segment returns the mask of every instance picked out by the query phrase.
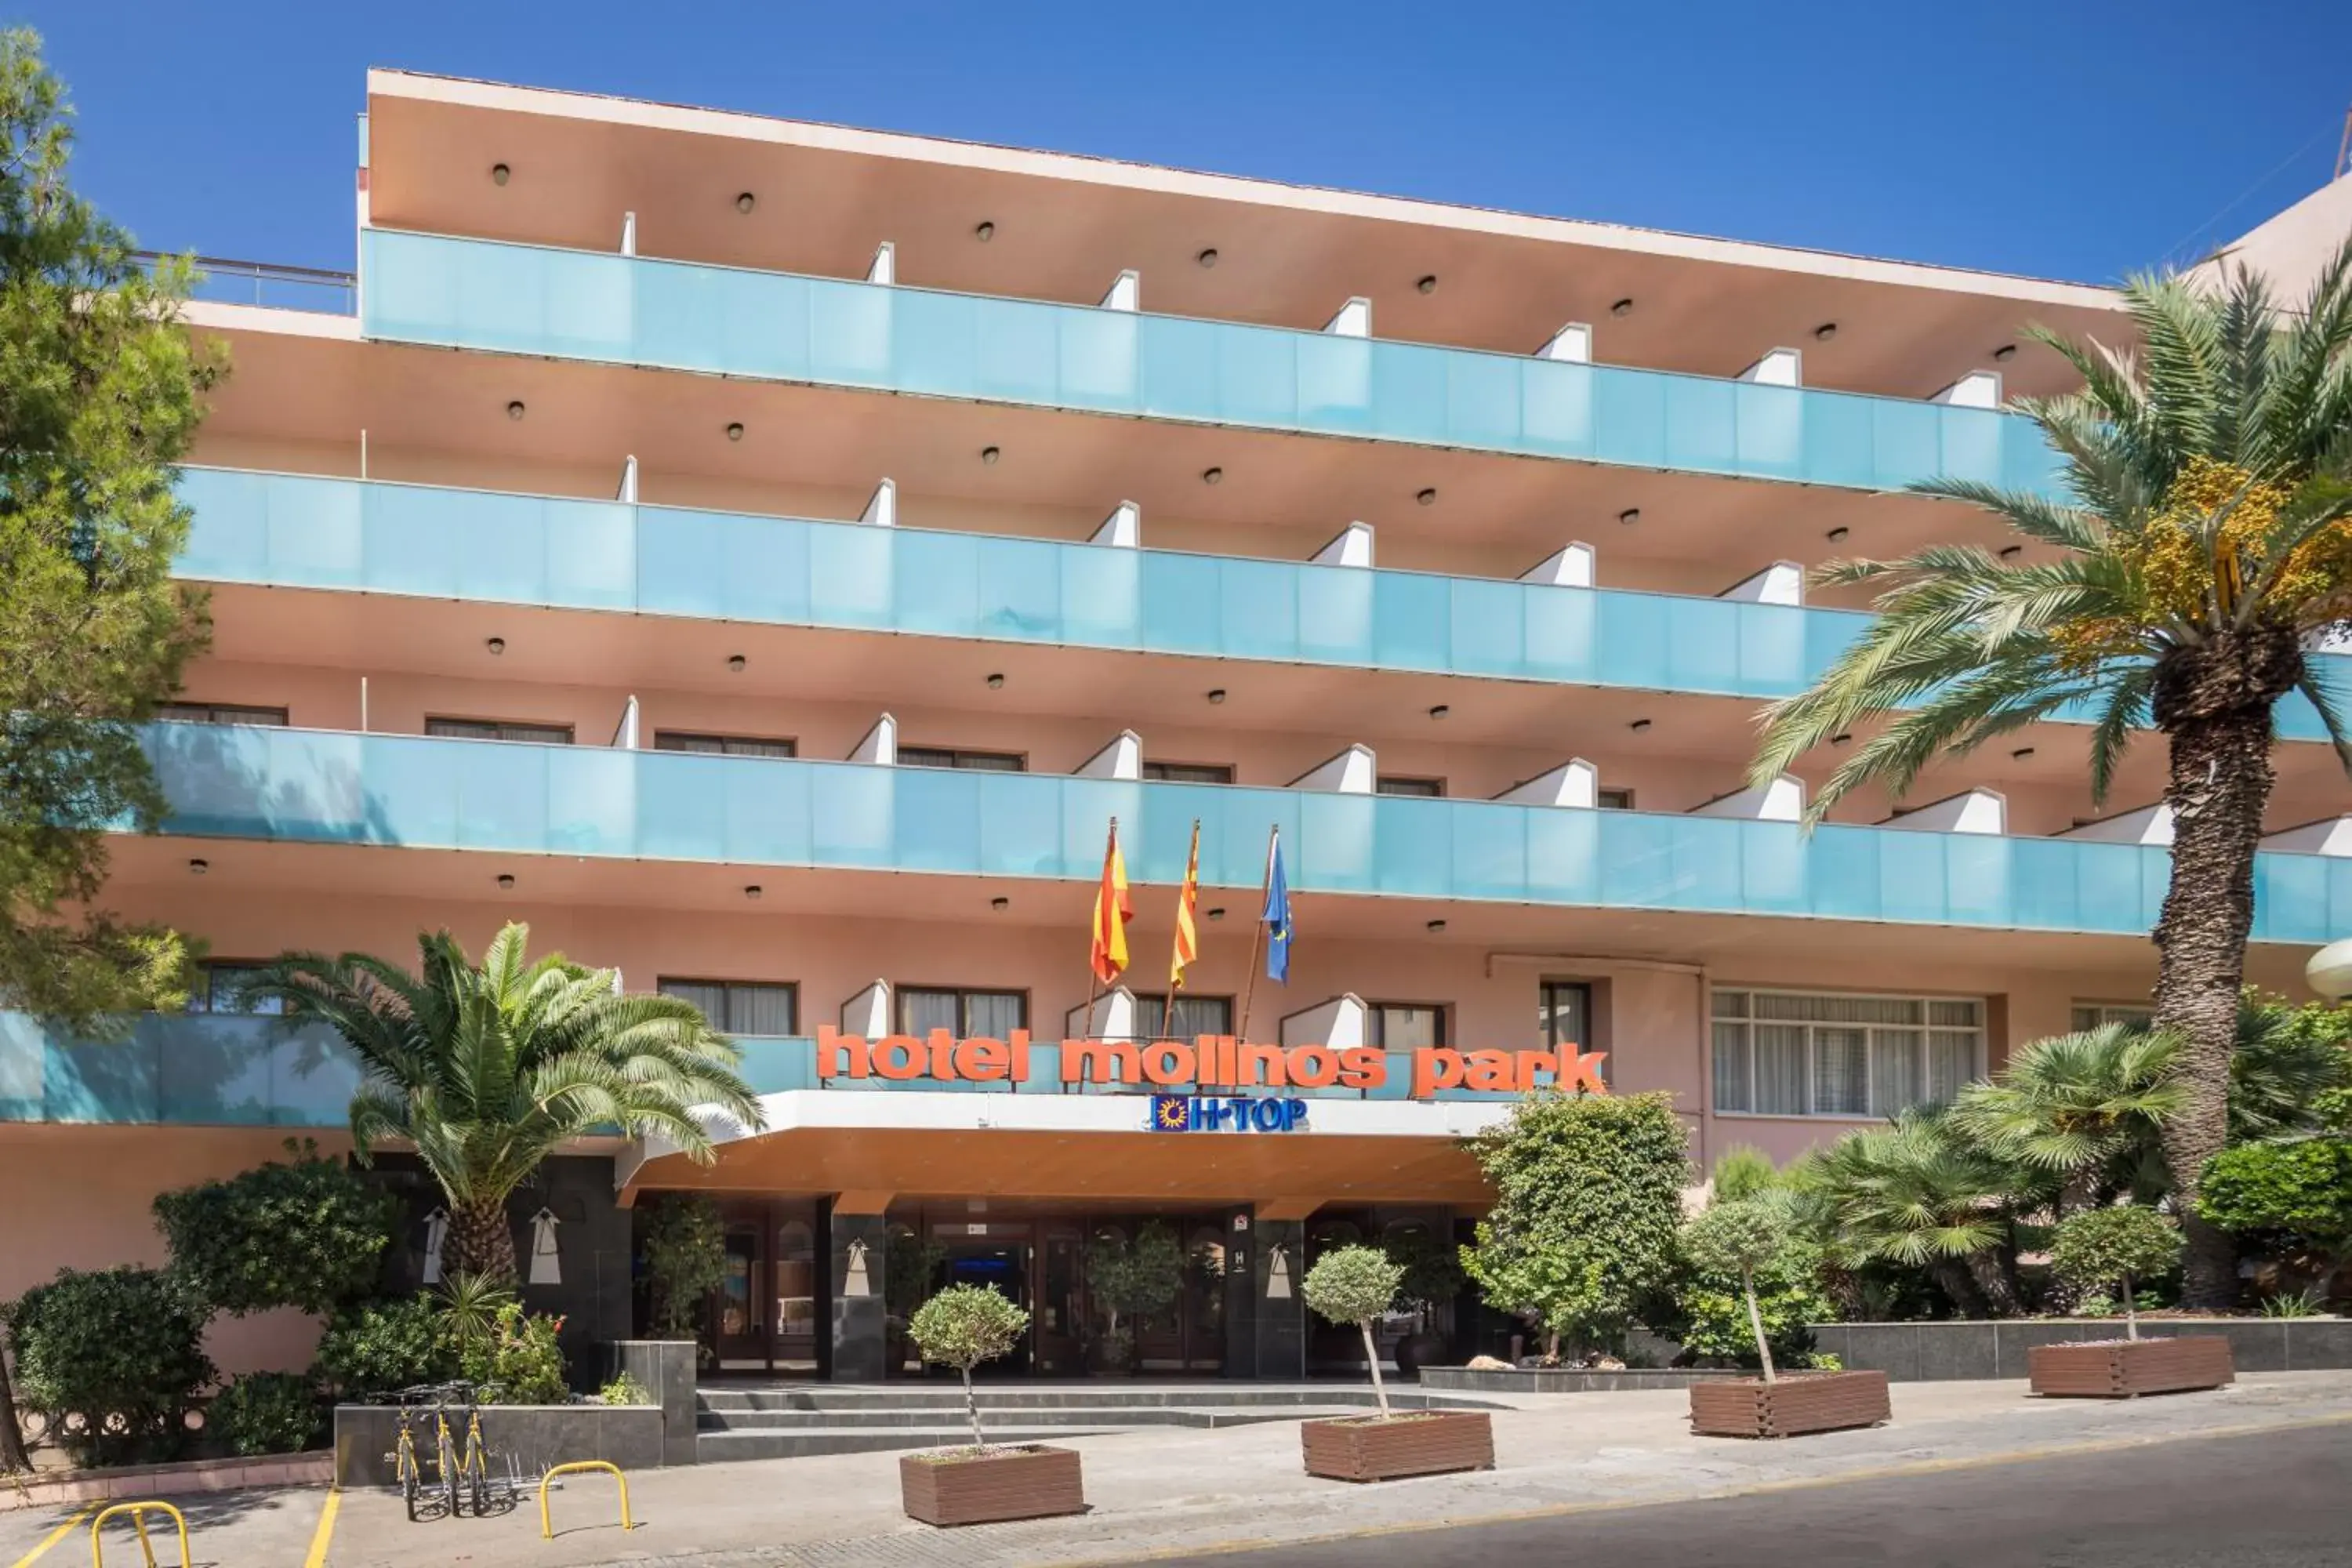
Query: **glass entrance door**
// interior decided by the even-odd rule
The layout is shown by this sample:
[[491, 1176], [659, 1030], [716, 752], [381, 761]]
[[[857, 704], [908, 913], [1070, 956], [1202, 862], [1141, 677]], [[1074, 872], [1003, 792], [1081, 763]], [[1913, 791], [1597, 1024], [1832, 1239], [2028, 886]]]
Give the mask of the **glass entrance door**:
[[1030, 1248], [1026, 1243], [1009, 1242], [992, 1245], [981, 1244], [950, 1247], [944, 1264], [945, 1285], [969, 1285], [995, 1289], [1008, 1300], [1032, 1312], [1032, 1331], [1007, 1355], [975, 1371], [1003, 1374], [1024, 1374], [1029, 1370], [1032, 1342], [1036, 1331], [1035, 1308], [1029, 1296], [1028, 1266]]
[[724, 1271], [715, 1295], [714, 1313], [719, 1366], [721, 1371], [768, 1371], [771, 1353], [767, 1312], [765, 1224], [755, 1222], [730, 1222], [725, 1234]]

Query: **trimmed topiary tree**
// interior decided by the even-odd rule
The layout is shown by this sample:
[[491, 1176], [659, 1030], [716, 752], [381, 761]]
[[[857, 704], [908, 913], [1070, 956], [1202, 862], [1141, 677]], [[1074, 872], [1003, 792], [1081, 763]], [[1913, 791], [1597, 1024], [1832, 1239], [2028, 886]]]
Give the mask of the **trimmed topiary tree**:
[[1754, 1277], [1778, 1261], [1790, 1239], [1781, 1213], [1755, 1197], [1717, 1204], [1684, 1226], [1680, 1243], [1684, 1256], [1700, 1271], [1738, 1279], [1742, 1292], [1765, 1384], [1775, 1383], [1777, 1373], [1758, 1298]]
[[986, 1449], [971, 1373], [978, 1364], [1010, 1353], [1028, 1329], [1031, 1315], [992, 1288], [965, 1284], [952, 1285], [932, 1296], [914, 1314], [908, 1331], [925, 1362], [956, 1368], [961, 1376], [975, 1449]]
[[2120, 1284], [2128, 1340], [2138, 1340], [2134, 1279], [2161, 1274], [2179, 1264], [2184, 1242], [2176, 1223], [2156, 1210], [2141, 1205], [2125, 1205], [2078, 1213], [2063, 1221], [2055, 1228], [2050, 1249], [2052, 1269], [2063, 1281], [2084, 1290], [2104, 1289]]
[[[1131, 1370], [1134, 1365], [1132, 1320], [1170, 1310], [1176, 1303], [1182, 1287], [1184, 1256], [1174, 1232], [1158, 1221], [1143, 1224], [1131, 1238], [1098, 1237], [1088, 1245], [1086, 1257], [1087, 1291], [1096, 1303], [1108, 1313], [1108, 1339], [1115, 1360]], [[1123, 1335], [1122, 1319], [1131, 1321]]]
[[678, 1341], [696, 1339], [706, 1300], [723, 1280], [726, 1266], [724, 1221], [715, 1200], [698, 1193], [664, 1194], [641, 1208], [638, 1223], [638, 1247], [646, 1267], [656, 1332]]
[[1406, 1270], [1377, 1247], [1359, 1245], [1340, 1247], [1325, 1254], [1306, 1274], [1300, 1289], [1307, 1308], [1335, 1324], [1355, 1324], [1362, 1333], [1378, 1407], [1383, 1420], [1391, 1415], [1381, 1376], [1373, 1324], [1396, 1299]]
[[341, 1160], [320, 1157], [315, 1142], [287, 1141], [288, 1161], [268, 1163], [232, 1177], [162, 1194], [152, 1205], [178, 1275], [211, 1309], [237, 1316], [285, 1307], [321, 1315], [373, 1292], [383, 1256], [393, 1237], [399, 1203], [392, 1194], [355, 1174]]
[[171, 1455], [183, 1438], [182, 1417], [215, 1372], [200, 1343], [208, 1310], [169, 1272], [130, 1267], [95, 1271], [61, 1270], [54, 1280], [34, 1288], [4, 1310], [16, 1357], [20, 1403], [45, 1415], [58, 1440], [84, 1463], [114, 1464]]

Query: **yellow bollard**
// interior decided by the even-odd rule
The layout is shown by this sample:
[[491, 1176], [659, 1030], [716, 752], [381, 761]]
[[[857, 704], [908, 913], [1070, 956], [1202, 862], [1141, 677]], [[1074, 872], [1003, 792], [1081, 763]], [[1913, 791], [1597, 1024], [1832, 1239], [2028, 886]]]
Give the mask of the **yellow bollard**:
[[629, 1507], [627, 1484], [625, 1477], [617, 1466], [606, 1461], [579, 1461], [555, 1466], [543, 1474], [540, 1490], [543, 1539], [553, 1539], [549, 1503], [549, 1484], [558, 1475], [595, 1470], [608, 1472], [614, 1478], [619, 1489], [622, 1519], [621, 1527], [625, 1532], [634, 1529]]
[[104, 1509], [91, 1521], [90, 1531], [93, 1568], [102, 1568], [101, 1526], [116, 1514], [129, 1514], [142, 1545], [147, 1568], [156, 1568], [156, 1563], [142, 1516], [147, 1510], [159, 1510], [170, 1516], [176, 1527], [179, 1541], [182, 1568], [193, 1568], [188, 1529], [184, 1517], [174, 1506], [160, 1500], [143, 1500], [114, 1504]]

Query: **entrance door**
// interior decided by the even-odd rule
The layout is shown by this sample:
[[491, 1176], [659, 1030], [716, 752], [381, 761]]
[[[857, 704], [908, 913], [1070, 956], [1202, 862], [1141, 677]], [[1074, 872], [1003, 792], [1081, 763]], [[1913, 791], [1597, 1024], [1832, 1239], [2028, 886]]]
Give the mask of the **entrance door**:
[[729, 1222], [725, 1237], [725, 1267], [713, 1305], [719, 1370], [766, 1372], [770, 1368], [766, 1240], [767, 1227], [763, 1221]]
[[[944, 1266], [945, 1284], [992, 1288], [1013, 1303], [1032, 1311], [1032, 1334], [1035, 1328], [1034, 1310], [1028, 1297], [1028, 1259], [1030, 1248], [1026, 1244], [1008, 1242], [992, 1246], [978, 1245], [950, 1247]], [[985, 1370], [1012, 1374], [1025, 1373], [1029, 1369], [1031, 1335], [1026, 1335], [1007, 1356], [983, 1365]]]

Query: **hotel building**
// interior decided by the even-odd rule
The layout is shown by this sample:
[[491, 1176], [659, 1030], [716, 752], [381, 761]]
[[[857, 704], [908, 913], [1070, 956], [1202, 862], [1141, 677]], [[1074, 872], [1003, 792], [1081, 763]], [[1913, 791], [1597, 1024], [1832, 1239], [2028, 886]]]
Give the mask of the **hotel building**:
[[[2161, 745], [2137, 747], [2104, 813], [2088, 798], [2084, 725], [2050, 722], [1932, 772], [1906, 803], [1857, 795], [1810, 836], [1795, 821], [1833, 750], [1762, 789], [1746, 784], [1759, 705], [1805, 688], [1863, 626], [1864, 603], [1806, 583], [1823, 560], [1953, 542], [2017, 551], [1990, 517], [1904, 489], [1932, 474], [2053, 489], [2059, 464], [2007, 399], [2068, 384], [2028, 323], [2116, 341], [2127, 331], [2111, 290], [653, 104], [376, 71], [360, 135], [355, 275], [216, 268], [190, 320], [231, 357], [183, 481], [194, 526], [180, 572], [209, 588], [215, 638], [151, 741], [173, 813], [162, 834], [117, 841], [110, 904], [202, 938], [211, 969], [188, 1015], [145, 1020], [130, 1045], [76, 1046], [18, 1016], [0, 1021], [0, 1181], [14, 1194], [0, 1297], [72, 1267], [160, 1258], [147, 1208], [156, 1192], [253, 1165], [294, 1133], [339, 1148], [352, 1071], [335, 1051], [234, 1011], [238, 969], [293, 947], [409, 956], [419, 931], [449, 927], [475, 952], [509, 919], [550, 950], [695, 1000], [743, 1045], [767, 1125], [726, 1131], [714, 1165], [619, 1139], [582, 1145], [515, 1205], [522, 1245], [551, 1236], [561, 1281], [527, 1289], [583, 1342], [631, 1333], [630, 1209], [682, 1187], [723, 1200], [732, 1271], [711, 1318], [722, 1366], [862, 1381], [901, 1372], [889, 1274], [931, 1243], [927, 1276], [994, 1280], [1035, 1312], [1019, 1370], [1076, 1373], [1095, 1335], [1082, 1254], [1092, 1236], [1165, 1221], [1194, 1260], [1180, 1308], [1143, 1325], [1147, 1370], [1292, 1377], [1346, 1349], [1309, 1330], [1294, 1283], [1318, 1247], [1416, 1227], [1451, 1237], [1486, 1197], [1461, 1141], [1559, 1068], [1672, 1096], [1699, 1165], [1742, 1143], [1784, 1157], [1997, 1068], [2019, 1042], [2147, 1009], [2166, 867]], [[2284, 710], [2250, 976], [2294, 994], [2309, 951], [2352, 928], [2352, 821], [2315, 713]], [[1132, 967], [1100, 997], [1087, 973], [1087, 918], [1113, 817], [1133, 881]], [[1269, 833], [1278, 827], [1295, 920], [1286, 984], [1250, 978]], [[1166, 973], [1179, 879], [1200, 823], [1200, 956], [1171, 1012]], [[263, 1319], [223, 1329], [225, 1366], [300, 1362], [299, 1327]], [[1286, 1047], [1286, 1082], [1233, 1088], [1228, 1039]], [[1155, 1091], [1218, 1124], [1155, 1131]], [[1483, 1348], [1496, 1326], [1463, 1306], [1456, 1348]], [[426, 1192], [399, 1267], [425, 1269]]]

